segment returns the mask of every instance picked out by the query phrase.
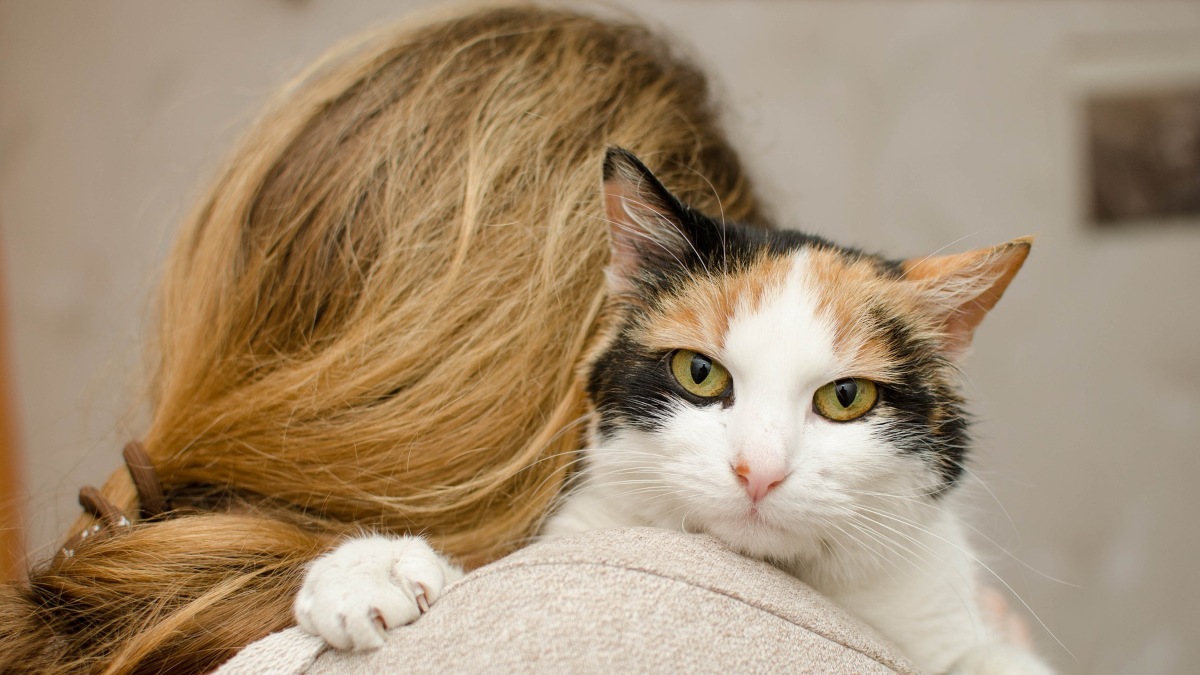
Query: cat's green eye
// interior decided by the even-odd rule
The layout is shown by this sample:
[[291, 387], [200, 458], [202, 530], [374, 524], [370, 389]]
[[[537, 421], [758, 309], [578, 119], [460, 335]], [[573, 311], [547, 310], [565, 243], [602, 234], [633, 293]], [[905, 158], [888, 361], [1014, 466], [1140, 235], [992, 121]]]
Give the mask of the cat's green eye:
[[716, 398], [728, 392], [732, 379], [728, 371], [722, 366], [706, 356], [690, 350], [678, 350], [672, 354], [670, 366], [672, 374], [683, 388], [694, 395], [703, 398]]
[[871, 410], [878, 398], [877, 386], [872, 381], [858, 378], [845, 378], [828, 383], [817, 390], [813, 400], [815, 411], [822, 416], [833, 421], [844, 422], [859, 418]]

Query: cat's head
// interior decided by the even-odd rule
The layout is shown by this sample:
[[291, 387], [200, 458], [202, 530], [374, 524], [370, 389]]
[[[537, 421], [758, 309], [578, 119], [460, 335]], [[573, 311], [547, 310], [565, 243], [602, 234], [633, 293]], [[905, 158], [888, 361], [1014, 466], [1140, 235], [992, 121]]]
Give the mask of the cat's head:
[[914, 502], [933, 503], [962, 476], [968, 424], [956, 386], [956, 366], [982, 317], [993, 307], [1027, 256], [1031, 241], [1023, 238], [994, 248], [947, 256], [890, 261], [798, 232], [761, 229], [715, 220], [680, 203], [632, 153], [612, 148], [605, 159], [603, 191], [612, 244], [606, 283], [622, 318], [615, 335], [590, 366], [589, 393], [598, 413], [587, 470], [631, 513], [659, 525], [707, 531], [749, 554], [775, 558], [806, 557], [847, 524], [851, 512], [905, 513]]

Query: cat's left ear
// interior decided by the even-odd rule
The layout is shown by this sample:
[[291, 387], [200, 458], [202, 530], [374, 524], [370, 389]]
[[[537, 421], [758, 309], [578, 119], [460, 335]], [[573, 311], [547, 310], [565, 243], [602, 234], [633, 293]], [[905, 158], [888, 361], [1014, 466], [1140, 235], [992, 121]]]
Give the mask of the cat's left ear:
[[904, 277], [908, 282], [917, 284], [923, 305], [931, 310], [940, 324], [946, 350], [954, 357], [961, 356], [969, 346], [975, 329], [998, 301], [1028, 256], [1033, 241], [1033, 237], [1022, 237], [992, 248], [981, 249], [953, 255], [909, 259], [902, 262]]
[[685, 206], [667, 190], [648, 168], [633, 154], [621, 148], [612, 147], [607, 150], [604, 164], [602, 193], [610, 240], [610, 261], [606, 271], [610, 295], [626, 295], [635, 292], [637, 278], [648, 270], [667, 270], [686, 267], [688, 259], [697, 255], [692, 233], [688, 229], [690, 220]]

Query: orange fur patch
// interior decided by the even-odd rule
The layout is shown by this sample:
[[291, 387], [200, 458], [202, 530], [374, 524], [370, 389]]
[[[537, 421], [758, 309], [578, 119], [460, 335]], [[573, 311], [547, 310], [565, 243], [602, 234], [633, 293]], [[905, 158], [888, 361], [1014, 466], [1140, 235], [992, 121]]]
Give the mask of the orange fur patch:
[[886, 383], [894, 381], [896, 377], [892, 347], [888, 342], [873, 335], [870, 329], [872, 325], [871, 307], [883, 304], [917, 316], [921, 310], [914, 285], [881, 276], [871, 260], [849, 258], [835, 250], [814, 248], [808, 250], [808, 275], [818, 297], [818, 310], [835, 327], [834, 349], [851, 371], [844, 374]]
[[783, 286], [792, 263], [793, 258], [764, 255], [747, 268], [731, 275], [712, 278], [699, 278], [680, 292], [661, 299], [657, 307], [651, 310], [649, 319], [636, 336], [639, 341], [656, 350], [689, 349], [715, 357], [723, 353], [726, 333], [732, 317], [739, 311], [752, 311], [760, 306], [765, 296], [772, 290]]

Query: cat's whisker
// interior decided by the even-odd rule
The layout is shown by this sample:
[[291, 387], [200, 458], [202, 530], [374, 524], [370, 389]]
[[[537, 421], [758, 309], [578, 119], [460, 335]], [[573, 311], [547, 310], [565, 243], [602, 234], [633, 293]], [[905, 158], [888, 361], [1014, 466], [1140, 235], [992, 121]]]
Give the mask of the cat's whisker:
[[[967, 528], [994, 548], [1027, 570], [1046, 580], [1073, 588], [1082, 588], [1078, 585], [1058, 578], [1038, 569], [1022, 559], [977, 527], [969, 522], [964, 520], [959, 523]], [[939, 513], [942, 509], [942, 503], [924, 498], [934, 493], [922, 493], [917, 497], [898, 494], [876, 492], [847, 488], [843, 488], [846, 493], [879, 498], [900, 500], [917, 507], [928, 509]]]
[[[893, 579], [896, 579], [891, 570], [884, 567], [884, 563], [889, 563], [893, 569], [899, 569], [897, 562], [881, 553], [868, 543], [861, 540], [852, 533], [845, 530], [842, 525], [824, 516], [816, 517], [816, 522], [823, 527], [835, 529], [842, 535], [861, 550], [866, 551], [872, 560]], [[847, 563], [853, 561], [856, 557], [850, 550], [846, 543], [839, 537], [831, 537], [827, 539], [833, 542], [839, 546], [845, 554]], [[846, 524], [861, 532], [861, 528], [851, 520], [847, 520]]]
[[622, 491], [613, 496], [630, 499], [636, 498], [638, 499], [649, 494], [659, 498], [666, 497], [674, 497], [683, 498], [687, 495], [678, 491], [668, 490], [662, 490], [651, 487], [646, 487], [638, 489]]
[[605, 486], [611, 486], [616, 487], [630, 485], [652, 485], [664, 490], [671, 488], [662, 481], [655, 479], [623, 479], [607, 482]]
[[628, 460], [618, 457], [607, 457], [603, 465], [592, 466], [587, 469], [590, 474], [601, 473], [608, 475], [651, 472], [655, 475], [669, 476], [687, 479], [696, 477], [690, 474], [678, 471], [660, 463], [644, 464], [636, 460]]
[[[890, 578], [895, 579], [894, 570], [899, 572], [900, 566], [895, 558], [919, 569], [917, 562], [905, 554], [906, 549], [902, 547], [897, 551], [897, 545], [870, 528], [860, 524], [853, 519], [849, 519], [845, 523], [875, 543], [874, 546], [867, 542], [859, 542], [860, 547], [868, 553], [874, 561], [878, 561], [880, 568], [884, 570], [883, 561], [891, 564], [893, 570], [886, 570]], [[885, 555], [876, 548], [878, 545], [888, 549], [892, 556]]]
[[1034, 567], [1019, 557], [1017, 556], [976, 527], [967, 522], [963, 522], [964, 525], [999, 551], [1015, 562], [1031, 572], [1046, 580], [1076, 589], [1081, 589], [1082, 586], [1055, 577]]
[[[854, 514], [857, 518], [882, 528], [901, 538], [900, 540], [890, 539], [895, 543], [901, 546], [918, 559], [922, 557], [920, 553], [914, 550], [904, 543], [905, 540], [919, 547], [926, 555], [931, 556], [943, 565], [946, 570], [956, 569], [954, 565], [941, 556], [934, 549], [910, 534], [875, 520], [868, 515], [860, 511]], [[977, 599], [973, 597], [965, 597], [955, 589], [955, 594], [968, 616], [979, 618], [977, 613], [971, 610], [976, 606]], [[957, 572], [959, 579], [969, 588], [974, 587], [974, 581], [961, 572]], [[930, 578], [937, 578], [930, 576], [931, 572], [916, 562], [912, 562], [918, 571]], [[982, 632], [985, 631], [984, 626], [978, 624], [976, 628]]]
[[1014, 520], [1008, 510], [988, 484], [984, 481], [968, 467], [960, 461], [959, 466], [962, 471], [983, 488], [997, 505], [1005, 516], [1013, 530], [1019, 535], [1019, 531]]
[[[537, 484], [532, 490], [533, 500], [537, 501], [541, 499], [544, 491], [548, 489], [557, 491], [570, 490], [569, 483], [560, 484], [556, 482], [552, 484], [550, 481], [557, 479], [558, 473], [552, 473]], [[581, 454], [563, 465], [560, 470], [570, 476], [572, 473], [571, 469], [587, 459]]]
[[[947, 544], [986, 571], [1009, 591], [1034, 618], [1043, 629], [1074, 659], [1074, 655], [1016, 590], [994, 570], [977, 556], [956, 543], [915, 522], [891, 514], [860, 506], [862, 510], [875, 515], [897, 521]], [[898, 534], [909, 537], [915, 543], [919, 543], [915, 538], [908, 534], [904, 534], [897, 530], [893, 530]], [[893, 529], [883, 524], [876, 521], [880, 526]], [[866, 514], [862, 514], [864, 518], [871, 519]]]
[[899, 500], [917, 506], [935, 509], [941, 508], [941, 504], [929, 498], [943, 490], [944, 486], [939, 484], [935, 486], [915, 486], [909, 494], [897, 493], [888, 493], [872, 491], [868, 491], [845, 487], [840, 489], [849, 494], [886, 499]]

